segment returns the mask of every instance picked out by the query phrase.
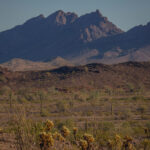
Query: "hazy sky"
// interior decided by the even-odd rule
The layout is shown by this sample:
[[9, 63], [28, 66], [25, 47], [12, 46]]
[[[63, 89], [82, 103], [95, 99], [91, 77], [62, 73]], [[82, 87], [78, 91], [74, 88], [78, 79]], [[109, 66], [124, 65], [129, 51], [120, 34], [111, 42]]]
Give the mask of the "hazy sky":
[[125, 31], [137, 25], [141, 24], [145, 24], [150, 21], [150, 0], [0, 0], [0, 31], [2, 31], [13, 27], [20, 24], [24, 23], [26, 20], [39, 15], [40, 14], [44, 14], [44, 16], [47, 16], [57, 10], [63, 10], [66, 12], [70, 11], [72, 12], [76, 12], [79, 16], [89, 12], [94, 11], [97, 9], [99, 9], [103, 15], [108, 17], [109, 20]]

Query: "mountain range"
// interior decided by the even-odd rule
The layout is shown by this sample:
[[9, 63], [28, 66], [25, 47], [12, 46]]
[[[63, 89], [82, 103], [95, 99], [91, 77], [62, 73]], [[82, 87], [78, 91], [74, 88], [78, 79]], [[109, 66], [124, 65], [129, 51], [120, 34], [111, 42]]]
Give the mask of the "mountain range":
[[[29, 70], [36, 69], [39, 63], [42, 64], [40, 69], [54, 68], [57, 66], [61, 66], [62, 59], [64, 61], [63, 65], [78, 65], [92, 63], [98, 63], [111, 64], [124, 62], [129, 61], [150, 61], [150, 23], [147, 23], [147, 25], [140, 25], [133, 28], [126, 32], [125, 32], [119, 28], [114, 24], [108, 20], [108, 18], [103, 16], [99, 10], [88, 14], [83, 15], [79, 17], [77, 14], [69, 12], [66, 13], [60, 10], [52, 14], [47, 17], [40, 15], [27, 21], [23, 24], [6, 31], [0, 32], [0, 63], [4, 63], [3, 66], [13, 68], [16, 70], [20, 70], [14, 68], [16, 62], [21, 62], [24, 64], [32, 66]], [[56, 60], [59, 65], [53, 65], [52, 61]], [[25, 67], [25, 70], [28, 70], [28, 67]], [[17, 59], [13, 59], [18, 57], [20, 61]], [[10, 65], [13, 64], [13, 67]]]

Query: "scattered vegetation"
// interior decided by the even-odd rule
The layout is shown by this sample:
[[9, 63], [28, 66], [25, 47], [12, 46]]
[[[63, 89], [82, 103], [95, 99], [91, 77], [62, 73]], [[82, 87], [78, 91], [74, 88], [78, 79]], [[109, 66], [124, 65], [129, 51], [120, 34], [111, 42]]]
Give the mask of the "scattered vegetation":
[[[8, 71], [5, 77], [6, 81], [0, 80], [0, 142], [0, 150], [41, 150], [45, 150], [49, 149], [56, 150], [150, 150], [150, 103], [149, 80], [147, 75], [143, 80], [145, 85], [136, 86], [136, 82], [129, 75], [127, 79], [128, 82], [121, 80], [127, 76], [114, 75], [114, 82], [118, 77], [118, 81], [112, 83], [109, 79], [110, 75], [103, 73], [106, 71], [111, 69], [105, 66], [99, 71], [103, 72], [100, 75], [97, 68], [89, 65], [89, 66], [80, 67], [75, 69], [69, 68], [68, 73], [59, 72], [59, 69], [48, 73], [48, 71], [38, 72], [25, 72], [22, 79], [22, 73], [17, 72], [12, 78]], [[97, 79], [101, 76], [102, 81], [98, 83]], [[94, 73], [95, 77], [90, 80]], [[112, 69], [110, 74], [111, 76], [113, 71]], [[118, 66], [114, 66], [117, 70]]]

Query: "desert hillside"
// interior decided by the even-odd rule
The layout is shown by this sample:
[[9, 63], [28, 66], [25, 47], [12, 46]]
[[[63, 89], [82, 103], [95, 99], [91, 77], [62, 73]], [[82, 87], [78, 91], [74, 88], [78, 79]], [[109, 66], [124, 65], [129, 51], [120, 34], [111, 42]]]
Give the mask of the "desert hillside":
[[46, 88], [50, 87], [54, 87], [60, 89], [72, 90], [74, 89], [78, 90], [83, 89], [102, 89], [109, 88], [115, 90], [123, 90], [127, 91], [132, 90], [149, 89], [150, 87], [150, 63], [148, 62], [138, 63], [140, 62], [126, 62], [128, 63], [123, 63], [115, 65], [107, 65], [95, 63], [96, 64], [90, 64], [82, 66], [70, 67], [61, 67], [57, 69], [41, 71], [12, 72], [7, 70], [8, 69], [1, 69], [1, 73], [0, 78], [1, 76], [0, 84], [3, 85], [9, 85], [15, 88], [26, 86], [35, 87], [39, 88], [40, 87]]

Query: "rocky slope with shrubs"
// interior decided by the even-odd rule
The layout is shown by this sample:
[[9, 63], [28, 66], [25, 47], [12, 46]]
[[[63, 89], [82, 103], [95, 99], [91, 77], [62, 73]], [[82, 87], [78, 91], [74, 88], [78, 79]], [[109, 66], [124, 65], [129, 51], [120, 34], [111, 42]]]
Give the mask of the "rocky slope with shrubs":
[[106, 87], [112, 89], [124, 90], [127, 91], [149, 89], [150, 87], [150, 63], [148, 62], [139, 63], [137, 62], [126, 62], [128, 63], [123, 63], [115, 65], [94, 64], [90, 64], [82, 66], [70, 67], [62, 67], [57, 69], [41, 71], [12, 72], [5, 69], [1, 68], [0, 77], [0, 84], [3, 85], [9, 85], [13, 87], [14, 88], [26, 86], [41, 88], [54, 87], [59, 90], [66, 91], [77, 89], [79, 90], [84, 88], [87, 89], [105, 89]]

